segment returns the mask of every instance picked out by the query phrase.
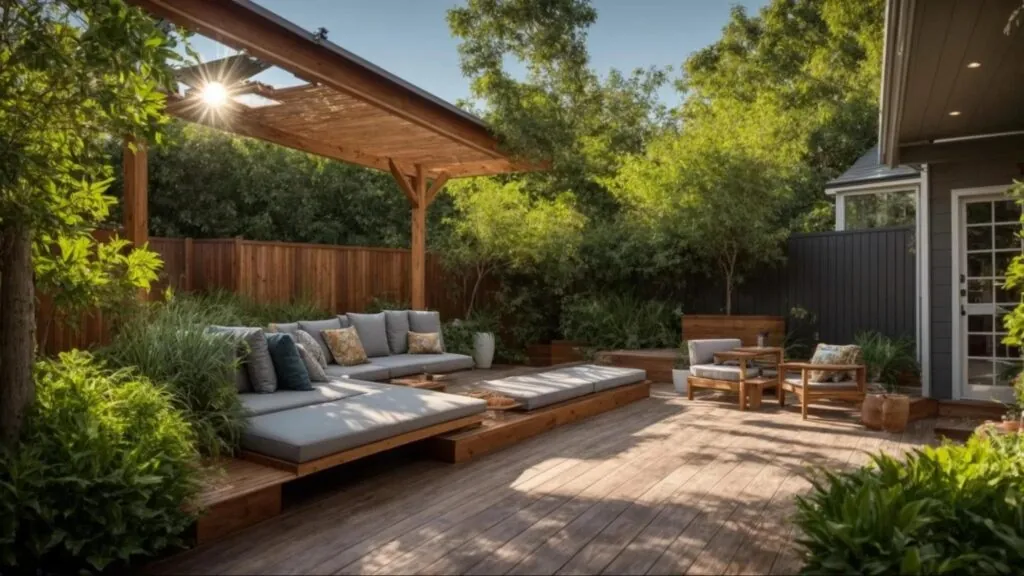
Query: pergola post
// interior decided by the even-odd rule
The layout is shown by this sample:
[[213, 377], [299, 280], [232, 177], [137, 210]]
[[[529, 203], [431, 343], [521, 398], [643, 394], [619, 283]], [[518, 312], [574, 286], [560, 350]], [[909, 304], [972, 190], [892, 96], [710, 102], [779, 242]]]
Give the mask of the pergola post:
[[417, 310], [424, 310], [426, 306], [426, 296], [425, 292], [426, 284], [425, 274], [426, 262], [426, 212], [428, 205], [426, 191], [425, 173], [421, 164], [416, 164], [416, 176], [413, 179], [413, 191], [416, 201], [412, 208], [411, 251], [411, 308]]
[[123, 180], [124, 184], [123, 219], [125, 238], [130, 241], [136, 246], [142, 246], [148, 242], [148, 172], [147, 151], [144, 143], [129, 136], [125, 138], [123, 149]]

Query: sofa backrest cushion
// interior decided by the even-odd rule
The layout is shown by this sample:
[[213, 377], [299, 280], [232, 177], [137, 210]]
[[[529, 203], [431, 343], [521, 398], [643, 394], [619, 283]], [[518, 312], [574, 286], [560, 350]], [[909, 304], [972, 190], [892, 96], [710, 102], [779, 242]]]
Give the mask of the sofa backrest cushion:
[[337, 316], [342, 328], [352, 327], [352, 325], [347, 315], [346, 314], [342, 314]]
[[292, 335], [284, 333], [275, 333], [265, 335], [277, 378], [279, 389], [306, 391], [313, 389], [309, 374], [299, 352]]
[[714, 353], [728, 351], [742, 346], [741, 340], [729, 338], [727, 339], [714, 339], [692, 340], [688, 340], [689, 362], [691, 366], [714, 363]]
[[329, 364], [334, 361], [330, 350], [321, 333], [324, 330], [334, 330], [343, 328], [338, 317], [328, 319], [312, 321], [299, 321], [298, 323], [300, 328], [311, 335], [320, 347], [326, 360]]
[[403, 354], [407, 352], [408, 348], [408, 340], [407, 336], [410, 330], [408, 312], [403, 310], [400, 311], [384, 310], [388, 343], [391, 354]]
[[263, 329], [252, 327], [237, 327], [211, 326], [206, 329], [212, 333], [228, 334], [237, 338], [246, 345], [246, 351], [243, 360], [251, 386], [253, 391], [259, 393], [273, 393], [277, 388], [277, 380], [273, 362], [269, 350]]
[[326, 382], [330, 380], [325, 371], [325, 364], [321, 364], [317, 355], [319, 352], [319, 348], [315, 343], [311, 345], [304, 344], [296, 342], [296, 346], [300, 356], [306, 368], [309, 378], [311, 382]]
[[298, 322], [293, 322], [291, 323], [272, 323], [268, 325], [266, 332], [271, 333], [281, 333], [294, 334], [295, 331], [299, 330], [299, 326]]
[[357, 331], [359, 338], [368, 357], [374, 357], [387, 356], [391, 353], [389, 348], [385, 314], [381, 312], [374, 314], [347, 313], [348, 318]]
[[410, 310], [408, 313], [410, 331], [420, 333], [438, 333], [442, 351], [445, 350], [443, 335], [441, 325], [440, 314], [436, 311], [426, 311]]

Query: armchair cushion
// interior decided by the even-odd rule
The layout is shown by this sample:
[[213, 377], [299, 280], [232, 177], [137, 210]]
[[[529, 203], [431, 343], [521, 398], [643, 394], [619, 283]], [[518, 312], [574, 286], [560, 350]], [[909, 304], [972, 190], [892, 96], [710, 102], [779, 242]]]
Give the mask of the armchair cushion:
[[740, 339], [705, 339], [703, 340], [689, 340], [687, 343], [689, 354], [689, 362], [691, 366], [714, 363], [714, 354], [717, 352], [722, 352], [734, 349], [743, 345]]
[[[690, 375], [695, 377], [715, 380], [734, 381], [738, 382], [740, 380], [741, 368], [737, 365], [731, 365], [702, 364], [698, 365], [691, 365], [689, 369]], [[757, 378], [760, 374], [760, 370], [756, 367], [748, 367], [746, 370], [745, 378]]]
[[[842, 346], [819, 343], [810, 362], [813, 365], [831, 365], [842, 364], [843, 353]], [[815, 383], [828, 382], [845, 379], [847, 372], [837, 372], [825, 370], [811, 370], [809, 376], [809, 381]]]
[[[837, 382], [830, 381], [816, 382], [808, 380], [807, 388], [811, 390], [855, 390], [858, 388], [855, 380], [844, 380]], [[785, 383], [798, 387], [803, 387], [802, 378], [800, 375], [790, 375], [785, 378]]]

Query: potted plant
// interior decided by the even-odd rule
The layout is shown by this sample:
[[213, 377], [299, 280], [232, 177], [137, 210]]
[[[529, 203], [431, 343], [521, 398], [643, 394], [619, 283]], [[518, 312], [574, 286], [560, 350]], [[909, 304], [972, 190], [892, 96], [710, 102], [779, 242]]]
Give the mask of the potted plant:
[[862, 407], [862, 421], [866, 427], [875, 429], [881, 428], [891, 432], [900, 432], [904, 430], [909, 419], [910, 397], [905, 394], [898, 393], [898, 384], [902, 376], [907, 373], [918, 374], [919, 370], [913, 342], [908, 339], [893, 339], [876, 332], [868, 332], [857, 335], [855, 341], [860, 348], [867, 371], [868, 381], [872, 383], [872, 391], [866, 394]]
[[1022, 427], [1022, 416], [1023, 416], [1021, 407], [1016, 404], [1007, 404], [1006, 407], [1007, 408], [1006, 412], [1002, 417], [1002, 421], [1000, 424], [1001, 431], [1008, 433], [1016, 433], [1020, 431]]
[[489, 369], [492, 364], [495, 351], [495, 335], [491, 332], [485, 332], [479, 331], [474, 333], [473, 340], [473, 357], [477, 368], [484, 369]]
[[686, 394], [688, 385], [687, 380], [689, 373], [689, 355], [687, 343], [683, 341], [678, 350], [677, 355], [672, 372], [673, 384], [677, 393], [682, 394]]

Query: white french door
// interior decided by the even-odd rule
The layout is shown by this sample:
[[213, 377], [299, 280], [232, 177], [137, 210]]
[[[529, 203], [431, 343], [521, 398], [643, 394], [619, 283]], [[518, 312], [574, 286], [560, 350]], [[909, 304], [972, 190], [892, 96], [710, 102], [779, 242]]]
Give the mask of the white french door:
[[1002, 344], [1005, 331], [1002, 318], [1020, 302], [1020, 292], [1004, 289], [1006, 270], [1014, 256], [1020, 254], [1024, 245], [1020, 236], [1020, 207], [1002, 193], [992, 194], [966, 194], [958, 196], [958, 226], [956, 232], [958, 243], [954, 260], [955, 286], [955, 301], [959, 302], [959, 313], [954, 316], [954, 354], [958, 354], [959, 378], [954, 378], [954, 386], [959, 385], [959, 396], [966, 399], [1011, 401], [1013, 397], [1012, 380], [1021, 370], [1021, 356], [1019, 348]]

